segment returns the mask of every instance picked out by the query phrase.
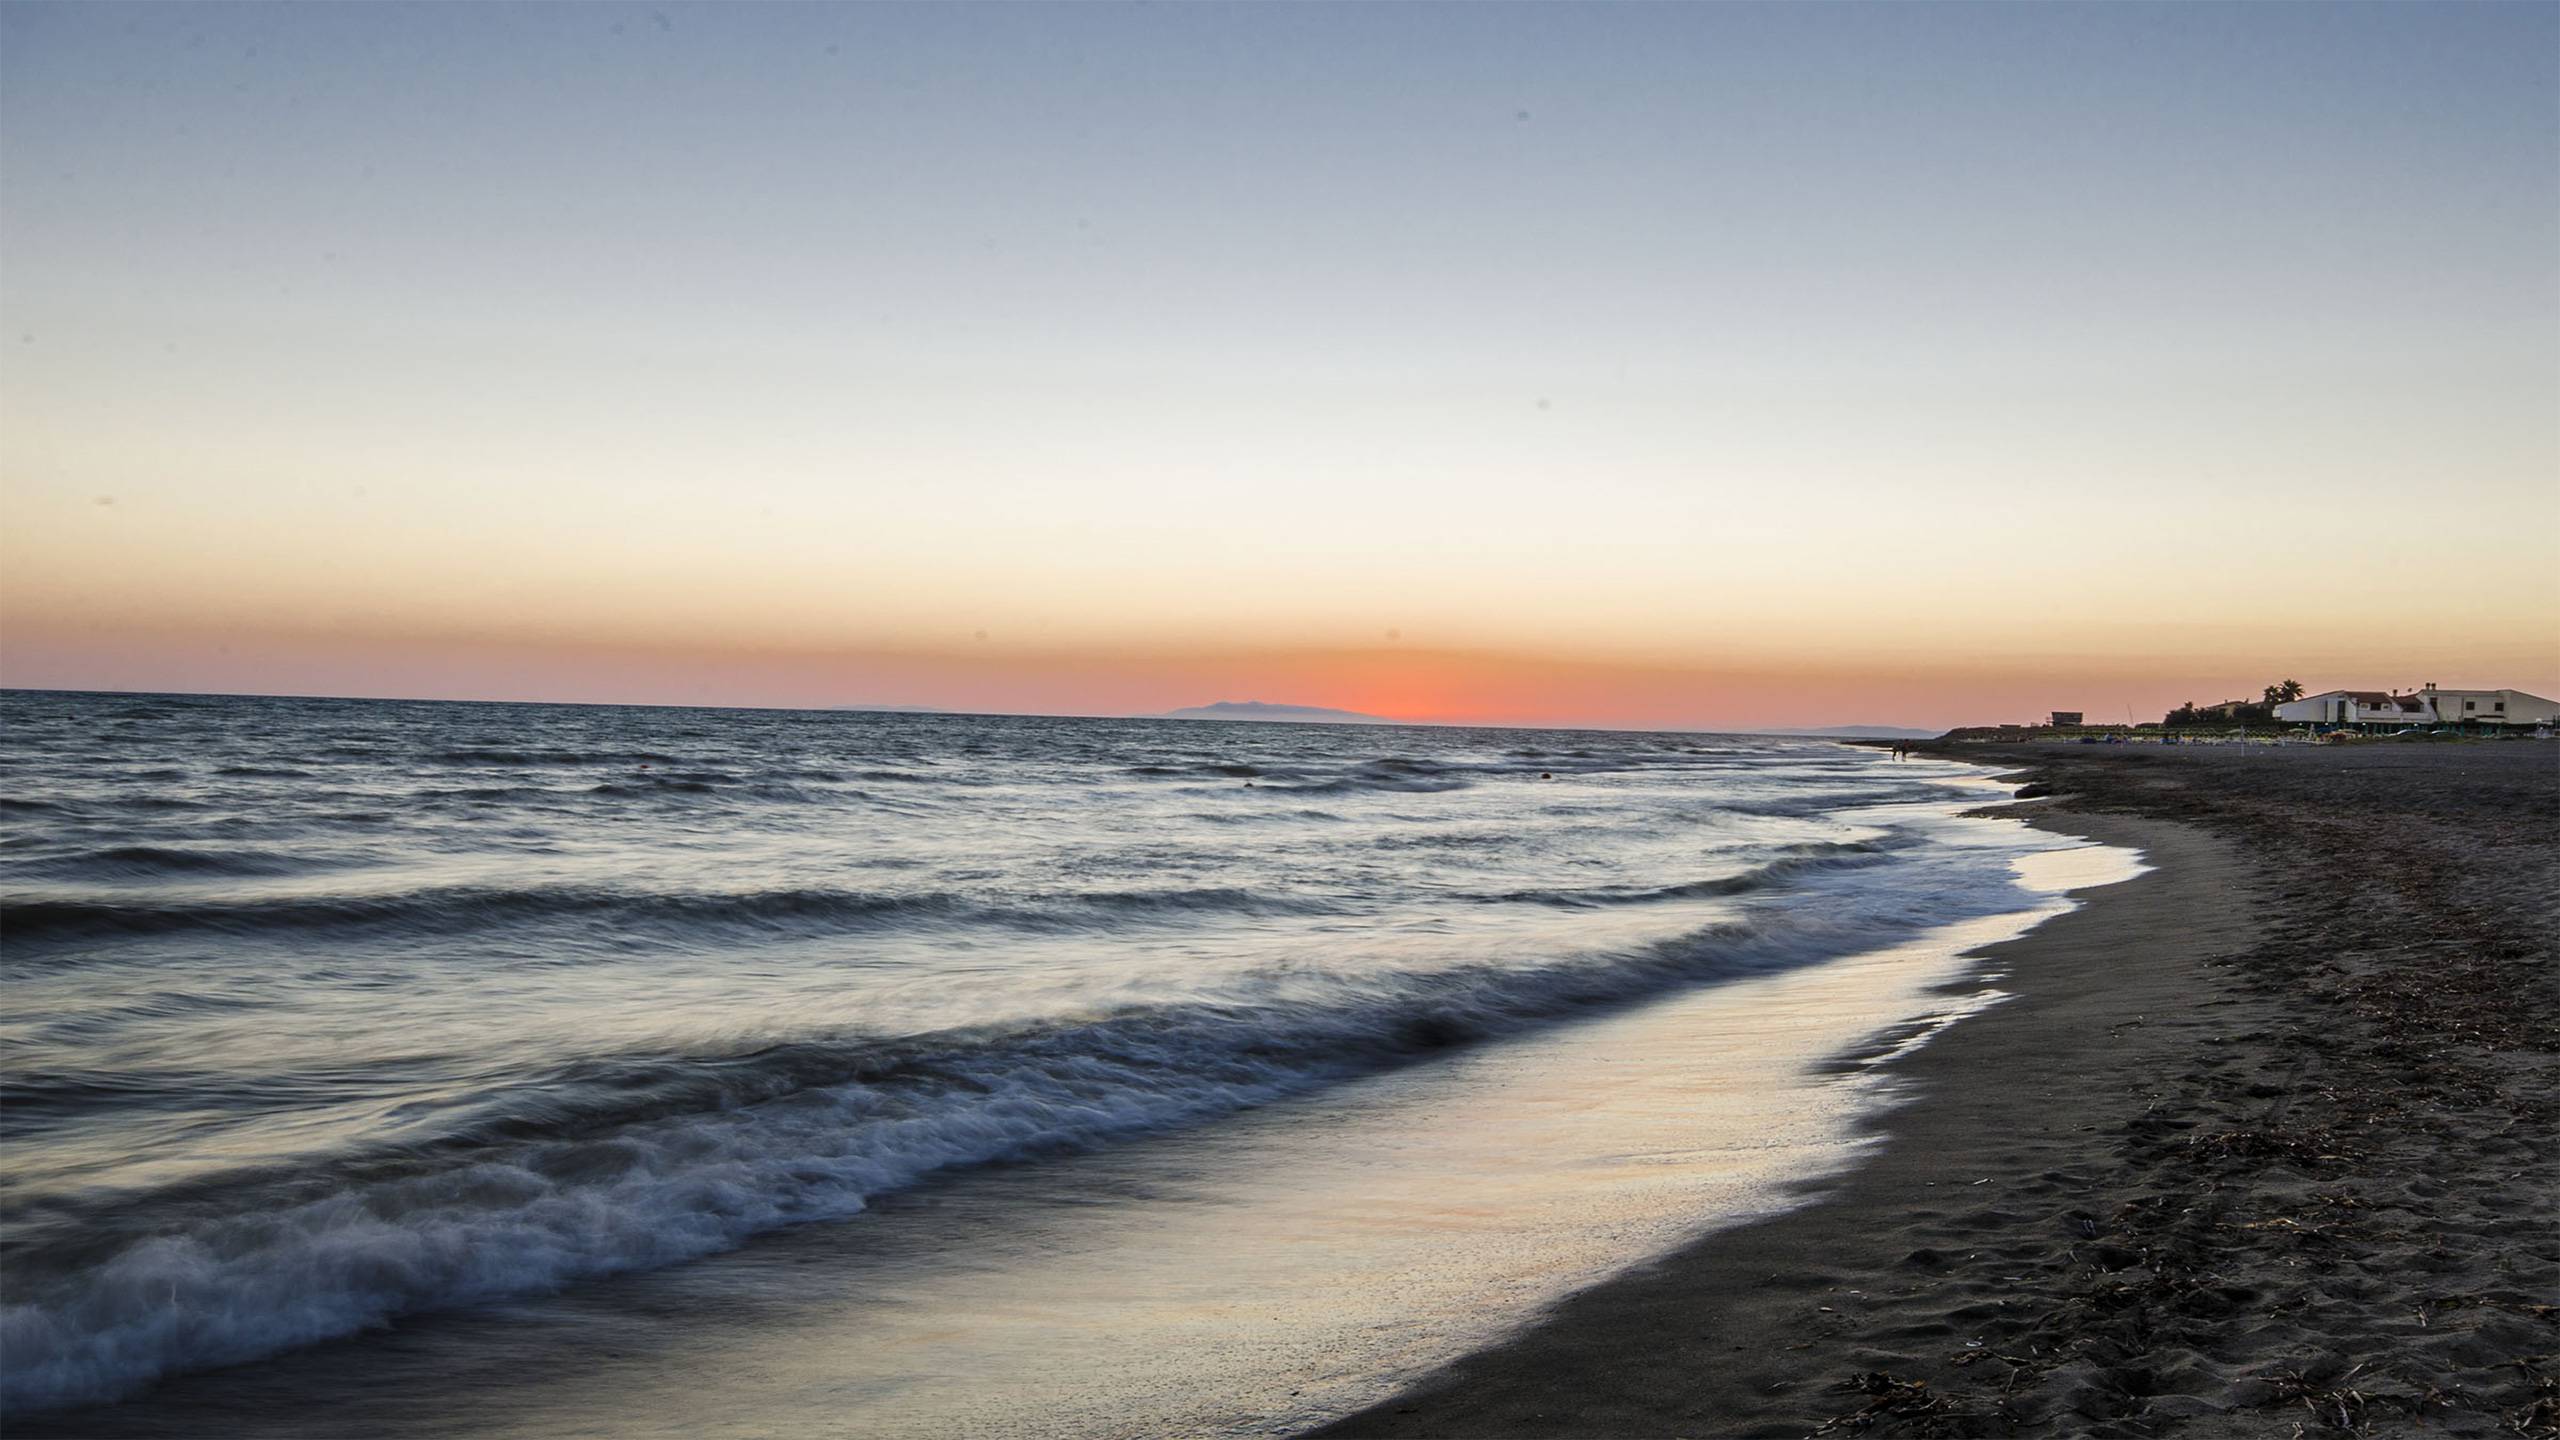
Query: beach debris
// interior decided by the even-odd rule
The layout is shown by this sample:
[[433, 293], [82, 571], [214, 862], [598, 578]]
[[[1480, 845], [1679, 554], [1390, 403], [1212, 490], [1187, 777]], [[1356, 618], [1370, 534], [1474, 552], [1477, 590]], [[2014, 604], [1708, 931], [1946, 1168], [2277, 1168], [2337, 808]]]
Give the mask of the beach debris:
[[2524, 1370], [2533, 1387], [2532, 1398], [2507, 1416], [2507, 1427], [2518, 1435], [2537, 1440], [2560, 1437], [2560, 1381], [2550, 1375], [2537, 1372], [2529, 1361], [2514, 1362]]
[[2361, 1363], [2325, 1382], [2302, 1370], [2283, 1367], [2260, 1377], [2261, 1407], [2302, 1403], [2319, 1429], [2334, 1433], [2365, 1434], [2371, 1410], [2380, 1405], [2415, 1417], [2443, 1400], [2441, 1392], [2408, 1393], [2362, 1390], [2351, 1383], [2368, 1368]]
[[2560, 1323], [2560, 1306], [2511, 1297], [2476, 1293], [2432, 1296], [2422, 1301], [2423, 1313], [2474, 1308], [2496, 1309], [2550, 1323]]
[[2201, 1158], [2209, 1160], [2280, 1161], [2308, 1168], [2336, 1164], [2355, 1158], [2328, 1130], [2315, 1127], [2297, 1132], [2268, 1129], [2238, 1129], [2217, 1131], [2191, 1138], [2188, 1145]]
[[1969, 1417], [1945, 1396], [1931, 1391], [1925, 1380], [1902, 1380], [1883, 1371], [1872, 1371], [1834, 1385], [1833, 1390], [1868, 1396], [1866, 1403], [1857, 1409], [1833, 1417], [1812, 1433], [1818, 1435], [1844, 1431], [1862, 1431], [1889, 1420], [1910, 1433], [1929, 1435], [1956, 1433], [1959, 1421]]

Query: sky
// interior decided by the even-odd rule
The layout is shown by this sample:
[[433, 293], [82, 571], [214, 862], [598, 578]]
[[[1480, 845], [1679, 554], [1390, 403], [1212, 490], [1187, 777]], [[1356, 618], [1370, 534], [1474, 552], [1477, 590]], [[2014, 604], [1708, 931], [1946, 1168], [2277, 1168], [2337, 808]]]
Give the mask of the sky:
[[2512, 686], [2560, 696], [2560, 5], [49, 6], [0, 5], [0, 685], [1119, 714], [1246, 698], [1430, 720], [1683, 727], [2002, 721], [2062, 708], [2141, 718], [2291, 677], [2321, 687]]

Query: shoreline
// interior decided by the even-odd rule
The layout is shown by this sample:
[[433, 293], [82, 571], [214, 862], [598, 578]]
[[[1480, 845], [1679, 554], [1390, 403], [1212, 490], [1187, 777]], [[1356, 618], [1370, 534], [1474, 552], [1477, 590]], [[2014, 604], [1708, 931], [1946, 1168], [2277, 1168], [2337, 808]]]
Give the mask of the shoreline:
[[[1028, 1167], [961, 1175], [885, 1198], [869, 1224], [775, 1231], [731, 1252], [599, 1282], [511, 1314], [423, 1313], [390, 1328], [223, 1370], [180, 1374], [117, 1406], [20, 1419], [33, 1433], [162, 1434], [229, 1428], [258, 1434], [617, 1433], [824, 1435], [845, 1422], [881, 1433], [943, 1434], [962, 1417], [984, 1433], [1283, 1434], [1393, 1393], [1401, 1381], [1493, 1341], [1552, 1301], [1718, 1226], [1790, 1207], [1801, 1192], [1851, 1170], [1899, 1085], [1883, 1058], [1987, 1001], [1971, 953], [2061, 909], [2059, 885], [2129, 872], [2121, 851], [2061, 849], [2035, 855], [2034, 912], [1997, 909], [1879, 945], [1672, 990], [1230, 1117], [1210, 1134], [1176, 1132]], [[2005, 857], [2025, 839], [2014, 827], [1946, 818], [2002, 792], [1977, 783], [1896, 806]], [[754, 1320], [725, 1325], [714, 1297], [756, 1296]], [[903, 1293], [894, 1306], [841, 1308], [836, 1296]], [[968, 1259], [994, 1249], [1009, 1255], [998, 1273]], [[751, 1353], [758, 1379], [739, 1384], [734, 1360]], [[2003, 889], [1996, 857], [1979, 882]]]
[[1563, 1301], [1527, 1329], [1313, 1435], [1394, 1436], [2189, 1433], [2264, 1435], [2422, 1426], [2431, 1432], [2551, 1434], [2560, 1422], [2560, 1090], [2560, 964], [2553, 943], [2560, 772], [2542, 747], [2232, 752], [2051, 746], [1924, 751], [1998, 768], [2055, 796], [2017, 817], [2055, 831], [2143, 849], [2150, 873], [2081, 895], [2082, 906], [1979, 956], [2013, 996], [1895, 1065], [1917, 1097], [1881, 1117], [1879, 1151], [1800, 1209], [1712, 1236]]

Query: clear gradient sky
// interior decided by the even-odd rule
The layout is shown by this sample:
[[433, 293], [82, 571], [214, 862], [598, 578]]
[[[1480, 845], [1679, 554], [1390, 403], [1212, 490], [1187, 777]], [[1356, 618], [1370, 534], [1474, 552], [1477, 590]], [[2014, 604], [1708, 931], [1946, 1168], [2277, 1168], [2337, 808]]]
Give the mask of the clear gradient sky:
[[2058, 707], [2143, 716], [2267, 683], [2512, 685], [2560, 695], [2560, 5], [850, 6], [0, 7], [0, 683], [22, 686], [1125, 712], [1248, 697], [1433, 719], [1688, 726], [2004, 720]]

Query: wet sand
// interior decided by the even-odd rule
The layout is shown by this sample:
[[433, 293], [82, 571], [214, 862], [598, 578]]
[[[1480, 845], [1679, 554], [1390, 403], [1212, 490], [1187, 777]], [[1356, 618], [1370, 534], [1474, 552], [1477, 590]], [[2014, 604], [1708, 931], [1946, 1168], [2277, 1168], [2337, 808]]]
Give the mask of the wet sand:
[[2282, 749], [1967, 745], [1949, 757], [2017, 767], [2047, 791], [2039, 824], [2145, 850], [2156, 870], [1984, 956], [2016, 997], [1902, 1062], [1921, 1098], [1890, 1115], [1882, 1153], [1806, 1208], [1721, 1235], [1566, 1301], [1537, 1326], [1319, 1434], [1344, 1436], [2022, 1434], [2291, 1436], [2300, 1433], [2560, 1434], [2560, 922], [2560, 746], [2508, 743]]

